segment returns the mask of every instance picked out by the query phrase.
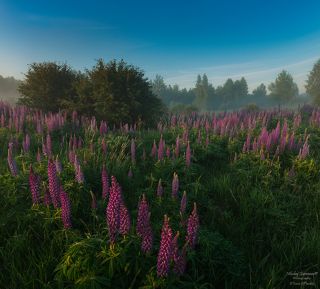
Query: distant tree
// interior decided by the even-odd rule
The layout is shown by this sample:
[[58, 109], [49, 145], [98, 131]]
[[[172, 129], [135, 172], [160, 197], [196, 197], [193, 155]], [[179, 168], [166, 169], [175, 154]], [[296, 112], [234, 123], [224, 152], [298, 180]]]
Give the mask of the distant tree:
[[309, 73], [306, 86], [305, 85], [307, 93], [313, 98], [314, 103], [318, 104], [319, 106], [320, 102], [320, 58], [314, 65], [312, 71]]
[[222, 95], [223, 95], [223, 99], [224, 103], [229, 103], [233, 101], [234, 99], [234, 84], [233, 80], [229, 78], [227, 80], [223, 86]]
[[194, 105], [201, 111], [206, 110], [207, 108], [207, 103], [209, 87], [208, 79], [205, 73], [203, 76], [201, 79], [201, 75], [198, 75], [197, 78], [195, 90], [196, 97], [194, 101]]
[[59, 64], [55, 62], [44, 62], [40, 63], [32, 63], [29, 67], [28, 71], [25, 75], [25, 80], [20, 85], [18, 89], [22, 97], [19, 99], [19, 103], [41, 109], [45, 111], [57, 111], [63, 107], [63, 102], [68, 101], [75, 97], [75, 92], [74, 83], [78, 77], [78, 73], [73, 70], [66, 64]]
[[14, 104], [17, 100], [19, 97], [18, 88], [21, 82], [21, 81], [16, 79], [13, 77], [4, 77], [0, 75], [0, 99], [10, 102], [12, 104]]
[[252, 91], [252, 94], [254, 98], [263, 98], [267, 96], [267, 91], [266, 87], [263, 83], [261, 84], [260, 84], [257, 88]]
[[293, 80], [292, 76], [287, 71], [283, 70], [283, 71], [279, 73], [274, 83], [271, 83], [268, 88], [269, 88], [270, 92], [270, 96], [277, 100], [281, 102], [289, 101], [298, 96], [299, 92], [297, 85]]
[[157, 74], [155, 77], [156, 78], [152, 81], [151, 82], [152, 90], [155, 95], [161, 99], [163, 99], [166, 93], [167, 86], [166, 85], [164, 81], [163, 77]]

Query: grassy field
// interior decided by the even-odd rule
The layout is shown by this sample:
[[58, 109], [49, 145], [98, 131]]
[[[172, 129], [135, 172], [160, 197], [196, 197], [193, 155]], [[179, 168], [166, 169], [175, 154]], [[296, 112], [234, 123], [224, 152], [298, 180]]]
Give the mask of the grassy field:
[[0, 103], [0, 288], [246, 288], [319, 288], [320, 240], [320, 154], [320, 110], [307, 106], [295, 111], [285, 110], [273, 110], [254, 112], [243, 111], [215, 114], [171, 115], [159, 122], [157, 129], [124, 124], [113, 126], [77, 115], [47, 114], [22, 107], [13, 107]]

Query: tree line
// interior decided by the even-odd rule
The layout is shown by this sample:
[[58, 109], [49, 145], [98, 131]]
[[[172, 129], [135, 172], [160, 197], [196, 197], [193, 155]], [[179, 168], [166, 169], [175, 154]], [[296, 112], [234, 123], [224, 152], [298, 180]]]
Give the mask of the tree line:
[[[84, 115], [106, 120], [110, 123], [128, 122], [132, 123], [138, 121], [150, 124], [154, 123], [166, 112], [168, 107], [175, 111], [202, 111], [236, 109], [252, 104], [262, 107], [271, 106], [293, 102], [298, 99], [299, 90], [291, 75], [286, 71], [280, 72], [274, 82], [267, 86], [262, 83], [249, 94], [247, 80], [243, 77], [238, 80], [227, 79], [224, 84], [215, 87], [210, 83], [206, 74], [198, 75], [193, 88], [189, 89], [180, 89], [178, 85], [167, 85], [161, 76], [157, 75], [154, 80], [149, 81], [142, 70], [123, 61], [110, 60], [107, 64], [100, 58], [93, 67], [84, 71], [77, 71], [68, 65], [54, 62], [31, 63], [23, 81], [18, 81], [13, 78], [4, 78], [0, 76], [0, 92], [4, 91], [2, 97], [11, 90], [18, 90], [21, 96], [18, 103], [47, 111], [65, 110], [71, 112], [75, 110]], [[320, 58], [314, 65], [306, 80], [306, 91], [315, 104], [320, 105]]]
[[[272, 106], [280, 104], [286, 104], [295, 101], [299, 94], [299, 90], [290, 73], [284, 70], [278, 74], [276, 79], [267, 87], [263, 82], [249, 94], [247, 80], [243, 77], [239, 80], [227, 79], [224, 84], [215, 87], [209, 82], [206, 74], [198, 75], [194, 87], [190, 89], [179, 89], [179, 85], [166, 85], [162, 76], [157, 75], [152, 82], [153, 92], [161, 98], [167, 106], [174, 108], [177, 107], [195, 109], [202, 111], [207, 110], [214, 110], [235, 109], [251, 103], [261, 106]], [[319, 72], [311, 72], [309, 76], [306, 87], [309, 94], [314, 97], [315, 102], [320, 103], [320, 96], [314, 92], [320, 89], [314, 87], [315, 85], [312, 79], [311, 73], [317, 75], [312, 77], [319, 79]], [[312, 71], [318, 70], [320, 59]]]

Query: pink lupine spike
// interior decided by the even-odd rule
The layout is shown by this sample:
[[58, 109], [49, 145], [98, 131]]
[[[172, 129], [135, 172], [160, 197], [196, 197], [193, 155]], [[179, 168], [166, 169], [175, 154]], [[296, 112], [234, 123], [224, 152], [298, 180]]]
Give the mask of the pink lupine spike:
[[178, 175], [175, 173], [174, 172], [172, 183], [172, 196], [173, 198], [177, 198], [179, 189], [179, 182]]
[[180, 213], [183, 214], [184, 214], [186, 209], [187, 201], [186, 191], [184, 191], [181, 201], [180, 209]]
[[61, 210], [61, 214], [64, 227], [66, 229], [72, 228], [71, 217], [71, 209], [70, 200], [67, 193], [64, 190], [62, 186], [60, 186], [60, 194]]
[[149, 210], [149, 206], [146, 199], [144, 193], [141, 200], [139, 203], [138, 210], [137, 223], [136, 227], [137, 235], [141, 237], [143, 235], [143, 231], [148, 221]]
[[121, 202], [120, 207], [120, 220], [119, 233], [122, 235], [126, 235], [129, 233], [130, 229], [130, 216], [128, 210], [124, 204], [125, 203]]
[[33, 204], [39, 204], [40, 202], [40, 177], [34, 173], [32, 166], [33, 165], [30, 165], [29, 180], [29, 184], [32, 195], [32, 200]]
[[199, 218], [197, 212], [196, 203], [194, 203], [194, 207], [192, 212], [190, 216], [189, 217], [187, 227], [187, 233], [186, 240], [191, 248], [194, 248], [196, 244], [197, 240], [197, 236], [199, 227]]
[[157, 196], [161, 198], [163, 194], [163, 189], [161, 181], [161, 180], [160, 178], [158, 183], [157, 190]]
[[60, 192], [60, 188], [57, 176], [56, 167], [54, 162], [50, 159], [48, 162], [48, 172], [49, 190], [50, 196], [53, 204], [55, 208], [58, 208], [60, 204], [59, 202], [60, 198], [59, 196]]
[[150, 213], [149, 213], [146, 221], [145, 226], [143, 230], [142, 236], [141, 249], [143, 253], [150, 253], [152, 249], [153, 243], [153, 234], [150, 222]]
[[160, 246], [157, 261], [157, 273], [158, 277], [167, 277], [169, 272], [170, 261], [172, 257], [172, 232], [171, 228], [169, 224], [169, 219], [166, 214], [164, 217], [164, 222], [162, 228]]

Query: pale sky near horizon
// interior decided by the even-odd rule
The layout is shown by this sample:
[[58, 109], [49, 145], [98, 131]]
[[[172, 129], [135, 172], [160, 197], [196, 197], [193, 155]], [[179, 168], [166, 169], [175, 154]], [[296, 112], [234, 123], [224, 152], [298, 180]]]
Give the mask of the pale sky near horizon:
[[52, 61], [65, 62], [78, 70], [92, 67], [98, 58], [124, 60], [143, 69], [151, 80], [158, 74], [162, 75], [167, 83], [189, 88], [194, 86], [198, 74], [206, 73], [211, 83], [216, 86], [224, 83], [227, 78], [239, 79], [244, 75], [251, 90], [262, 82], [268, 85], [283, 68], [290, 72], [303, 93], [307, 76], [313, 65], [320, 57], [320, 1], [306, 1], [272, 0], [263, 2], [258, 0], [228, 1], [138, 1], [52, 1], [0, 0], [0, 75], [11, 76], [22, 79], [30, 63], [41, 61]]

